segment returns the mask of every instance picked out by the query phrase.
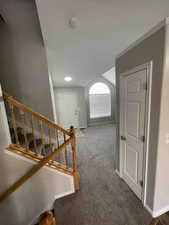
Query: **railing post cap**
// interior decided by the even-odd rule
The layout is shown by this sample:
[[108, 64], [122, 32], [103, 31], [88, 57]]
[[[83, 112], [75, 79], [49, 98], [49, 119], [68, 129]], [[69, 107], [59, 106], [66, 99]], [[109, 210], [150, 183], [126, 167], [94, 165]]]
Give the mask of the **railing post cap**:
[[74, 135], [75, 129], [74, 131], [74, 126], [70, 126], [70, 129], [71, 135]]

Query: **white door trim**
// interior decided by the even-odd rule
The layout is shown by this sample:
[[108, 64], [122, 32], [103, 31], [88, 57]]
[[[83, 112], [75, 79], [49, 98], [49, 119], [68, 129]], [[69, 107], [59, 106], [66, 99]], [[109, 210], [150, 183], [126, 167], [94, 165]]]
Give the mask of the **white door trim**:
[[[145, 122], [145, 137], [144, 150], [143, 169], [144, 167], [143, 174], [143, 180], [144, 184], [143, 189], [142, 196], [141, 200], [144, 206], [146, 206], [146, 202], [147, 184], [147, 179], [148, 165], [148, 161], [149, 143], [149, 139], [150, 121], [151, 103], [151, 98], [152, 80], [152, 74], [153, 62], [151, 61], [149, 62], [144, 64], [136, 67], [132, 69], [120, 74], [120, 80], [125, 76], [129, 75], [130, 74], [138, 72], [138, 71], [146, 69], [147, 71], [147, 86], [146, 99]], [[120, 177], [123, 178], [123, 166], [122, 151], [120, 137], [119, 135], [120, 151]], [[120, 129], [120, 134], [122, 134], [121, 125], [121, 115], [120, 117], [120, 124], [119, 131]]]

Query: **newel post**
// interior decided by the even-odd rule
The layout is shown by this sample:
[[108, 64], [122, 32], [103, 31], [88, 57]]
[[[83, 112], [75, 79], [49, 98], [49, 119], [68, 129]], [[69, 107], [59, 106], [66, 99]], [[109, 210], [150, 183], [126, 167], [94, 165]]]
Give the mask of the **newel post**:
[[73, 160], [73, 169], [74, 181], [75, 189], [78, 190], [80, 189], [79, 180], [77, 166], [77, 162], [76, 147], [76, 141], [75, 130], [73, 126], [71, 126], [70, 129], [72, 139], [71, 144], [72, 148]]

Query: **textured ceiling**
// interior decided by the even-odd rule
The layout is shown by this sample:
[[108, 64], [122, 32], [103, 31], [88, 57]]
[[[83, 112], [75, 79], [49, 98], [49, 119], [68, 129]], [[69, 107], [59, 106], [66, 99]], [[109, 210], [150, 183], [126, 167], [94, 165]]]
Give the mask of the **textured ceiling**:
[[[118, 54], [159, 22], [169, 15], [169, 0], [88, 0], [36, 0], [41, 26], [47, 50], [47, 54], [49, 67], [55, 86], [84, 86], [104, 73], [113, 67], [116, 55]], [[69, 21], [72, 17], [77, 19], [76, 28], [72, 29], [69, 25]], [[63, 80], [64, 76], [72, 76], [73, 79], [71, 83], [66, 84]]]

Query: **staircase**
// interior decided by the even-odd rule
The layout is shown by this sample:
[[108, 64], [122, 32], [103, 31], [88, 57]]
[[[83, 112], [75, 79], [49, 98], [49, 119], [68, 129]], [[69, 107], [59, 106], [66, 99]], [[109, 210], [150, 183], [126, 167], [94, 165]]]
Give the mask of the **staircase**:
[[166, 213], [162, 215], [157, 218], [155, 218], [151, 221], [150, 225], [169, 225], [169, 212]]
[[71, 176], [74, 183], [74, 190], [79, 190], [79, 186], [77, 166], [76, 151], [76, 144], [74, 128], [72, 127], [68, 130], [66, 130], [40, 114], [33, 111], [29, 108], [17, 101], [11, 96], [5, 93], [4, 95], [4, 99], [11, 137], [12, 143], [5, 149], [11, 154], [22, 158], [27, 160], [32, 163], [29, 170], [28, 170], [14, 182], [5, 191], [0, 194], [0, 204], [7, 201], [11, 199], [11, 198], [18, 190], [23, 189], [23, 185], [28, 183], [31, 178], [36, 177], [35, 175], [43, 168], [49, 168], [52, 173], [58, 176], [62, 175], [71, 182]]

